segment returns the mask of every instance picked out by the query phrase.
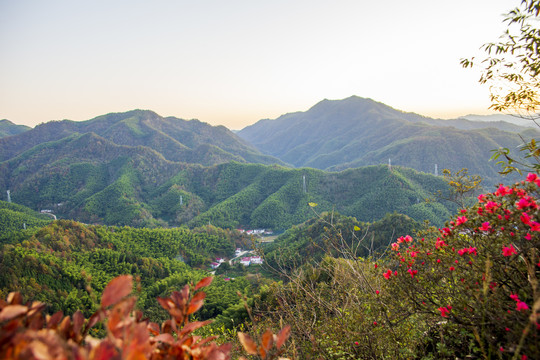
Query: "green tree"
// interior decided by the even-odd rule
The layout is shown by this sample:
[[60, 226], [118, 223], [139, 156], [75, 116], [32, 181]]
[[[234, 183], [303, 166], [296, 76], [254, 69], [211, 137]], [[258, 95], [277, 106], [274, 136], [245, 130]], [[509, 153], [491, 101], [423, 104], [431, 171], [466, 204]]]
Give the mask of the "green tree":
[[[491, 94], [491, 108], [497, 111], [513, 113], [520, 117], [531, 120], [538, 126], [537, 120], [540, 119], [540, 82], [538, 78], [540, 71], [540, 28], [539, 24], [540, 0], [522, 0], [519, 6], [507, 13], [504, 20], [507, 24], [507, 29], [498, 42], [484, 44], [482, 48], [488, 56], [479, 63], [482, 68], [482, 74], [478, 82], [489, 86]], [[493, 160], [501, 158], [502, 174], [525, 170], [540, 172], [540, 149], [534, 139], [528, 140], [523, 139], [524, 143], [520, 150], [525, 153], [525, 159], [520, 159], [510, 153], [509, 148], [501, 148], [494, 151]], [[462, 66], [471, 68], [477, 61], [473, 59], [462, 59]]]

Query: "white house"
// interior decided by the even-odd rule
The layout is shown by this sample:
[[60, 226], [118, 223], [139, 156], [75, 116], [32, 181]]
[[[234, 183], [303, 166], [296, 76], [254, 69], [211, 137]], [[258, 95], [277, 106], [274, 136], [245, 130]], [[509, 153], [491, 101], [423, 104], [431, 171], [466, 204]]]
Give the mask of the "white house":
[[240, 261], [240, 263], [244, 266], [249, 266], [251, 263], [251, 258], [249, 257], [243, 257]]
[[252, 257], [251, 258], [251, 264], [261, 264], [263, 263], [263, 259], [259, 256], [254, 256]]

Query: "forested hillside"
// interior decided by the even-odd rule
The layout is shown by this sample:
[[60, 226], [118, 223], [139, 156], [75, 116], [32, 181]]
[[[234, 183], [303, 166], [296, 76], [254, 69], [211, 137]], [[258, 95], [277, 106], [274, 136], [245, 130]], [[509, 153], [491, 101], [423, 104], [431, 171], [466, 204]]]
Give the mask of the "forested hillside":
[[212, 165], [233, 160], [243, 162], [254, 162], [271, 164], [280, 161], [274, 158], [262, 154], [223, 126], [215, 127], [197, 120], [188, 121], [172, 117], [162, 117], [150, 110], [135, 110], [123, 113], [113, 113], [97, 117], [90, 120], [78, 122], [66, 120], [43, 123], [28, 131], [13, 137], [0, 139], [0, 161], [11, 159], [35, 147], [70, 137], [82, 134], [95, 134], [117, 145], [124, 145], [132, 147], [143, 146], [156, 151], [168, 160], [180, 162], [197, 163], [205, 165]]
[[[155, 301], [156, 296], [164, 296], [192, 281], [196, 281], [206, 276], [206, 272], [194, 268], [206, 265], [217, 256], [227, 256], [233, 253], [236, 246], [233, 238], [208, 233], [204, 230], [193, 232], [184, 228], [174, 229], [144, 229], [92, 226], [65, 220], [60, 220], [38, 229], [20, 231], [12, 237], [11, 243], [0, 244], [0, 296], [4, 300], [9, 292], [18, 291], [27, 299], [39, 300], [49, 304], [48, 312], [53, 313], [60, 310], [70, 314], [81, 308], [87, 316], [98, 308], [100, 295], [107, 283], [119, 274], [130, 274], [139, 279], [141, 288], [139, 294], [141, 299], [139, 304], [154, 321], [163, 318], [166, 314]], [[239, 278], [231, 283], [218, 278], [208, 290], [207, 306], [201, 314], [203, 318], [214, 318], [230, 307], [236, 306], [240, 300], [236, 292], [251, 296], [257, 285], [243, 278]]]
[[23, 125], [18, 125], [6, 119], [2, 119], [4, 120], [0, 120], [0, 138], [8, 136], [14, 135], [30, 130], [31, 128], [27, 126]]
[[493, 163], [488, 161], [492, 154], [491, 150], [501, 147], [514, 148], [524, 143], [517, 133], [502, 130], [520, 131], [525, 138], [538, 136], [538, 132], [511, 124], [492, 122], [475, 122], [464, 120], [445, 121], [427, 118], [413, 113], [406, 113], [369, 99], [353, 96], [343, 100], [323, 100], [307, 111], [287, 114], [273, 120], [263, 120], [240, 131], [238, 135], [251, 143], [264, 153], [277, 157], [285, 162], [298, 167], [306, 166], [329, 170], [335, 170], [386, 163], [391, 159], [392, 164], [410, 167], [420, 171], [434, 173], [436, 163], [439, 169], [446, 168], [456, 171], [462, 168], [468, 168], [470, 173], [480, 175], [493, 185], [501, 180], [498, 174], [499, 168]]
[[74, 219], [88, 223], [99, 223], [111, 225], [154, 226], [182, 225], [197, 226], [209, 224], [228, 228], [241, 226], [277, 229], [286, 229], [313, 216], [307, 202], [318, 202], [320, 211], [336, 210], [345, 215], [357, 217], [360, 221], [372, 221], [392, 212], [407, 214], [418, 221], [429, 220], [436, 224], [450, 214], [451, 203], [424, 202], [438, 191], [447, 192], [447, 184], [442, 178], [400, 167], [374, 166], [338, 172], [326, 172], [314, 169], [292, 169], [283, 167], [232, 162], [209, 167], [168, 161], [154, 151], [145, 147], [134, 148], [116, 145], [94, 134], [76, 135], [31, 150], [20, 156], [0, 164], [0, 188], [10, 189], [13, 201], [37, 210], [45, 209], [52, 210], [57, 216]]

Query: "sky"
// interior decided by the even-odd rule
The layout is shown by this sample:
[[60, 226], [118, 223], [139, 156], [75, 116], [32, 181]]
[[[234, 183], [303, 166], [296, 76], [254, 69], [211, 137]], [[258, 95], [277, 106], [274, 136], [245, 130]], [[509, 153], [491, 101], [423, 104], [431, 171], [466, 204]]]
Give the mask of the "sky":
[[230, 129], [239, 129], [265, 118], [275, 118], [289, 112], [304, 111], [324, 99], [340, 99], [355, 95], [380, 101], [397, 109], [437, 118], [451, 118], [469, 114], [489, 114], [489, 88], [478, 83], [479, 70], [461, 68], [460, 59], [485, 56], [480, 49], [482, 44], [495, 41], [504, 32], [503, 14], [519, 4], [520, 0], [387, 0], [383, 1], [347, 0], [92, 0], [0, 0], [0, 118], [31, 126], [52, 120], [87, 120], [103, 114], [138, 109], [150, 109], [161, 115], [200, 120], [215, 125], [224, 125]]

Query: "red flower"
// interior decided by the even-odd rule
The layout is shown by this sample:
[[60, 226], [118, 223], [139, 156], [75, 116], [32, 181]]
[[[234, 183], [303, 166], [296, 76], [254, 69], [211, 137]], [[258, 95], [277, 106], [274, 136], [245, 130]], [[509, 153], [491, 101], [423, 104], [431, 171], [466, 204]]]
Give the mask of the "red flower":
[[492, 201], [488, 201], [485, 206], [485, 210], [488, 212], [492, 213], [500, 207], [500, 204], [497, 203]]
[[537, 182], [535, 181], [539, 179], [538, 178], [537, 174], [533, 173], [529, 173], [526, 178], [526, 181], [529, 182]]
[[511, 243], [509, 247], [503, 247], [502, 252], [503, 256], [507, 257], [517, 253], [515, 249]]
[[531, 231], [540, 231], [540, 223], [533, 221], [532, 220], [529, 224], [529, 225], [531, 229]]
[[527, 310], [529, 309], [528, 305], [524, 302], [522, 301], [518, 301], [516, 304], [516, 310], [519, 311], [523, 310]]
[[391, 277], [392, 273], [393, 272], [389, 269], [390, 270], [386, 270], [388, 271], [382, 275], [387, 279], [389, 279]]
[[456, 220], [456, 226], [458, 226], [465, 223], [468, 220], [466, 216], [458, 216]]
[[439, 238], [437, 238], [437, 240], [435, 244], [435, 246], [438, 250], [439, 249], [444, 246], [448, 246], [447, 245], [444, 241]]
[[529, 215], [527, 213], [523, 213], [520, 217], [520, 221], [521, 220], [523, 224], [527, 225], [530, 224], [531, 219]]
[[440, 307], [437, 309], [441, 312], [441, 316], [443, 317], [447, 317], [449, 312], [451, 311], [446, 307]]
[[486, 202], [485, 201], [486, 194], [485, 196], [485, 194], [481, 194], [477, 197], [479, 202], [480, 203]]
[[523, 209], [529, 207], [530, 207], [534, 209], [538, 208], [538, 206], [534, 200], [529, 196], [525, 196], [519, 200], [516, 204], [516, 207], [519, 209]]
[[378, 295], [380, 292], [381, 291], [377, 290], [374, 292]]
[[391, 246], [392, 250], [397, 251], [399, 248], [399, 244], [397, 243], [392, 243]]
[[525, 237], [525, 239], [530, 241], [532, 238], [531, 234], [529, 233], [527, 233]]
[[376, 320], [375, 322], [374, 320], [373, 325], [376, 326], [377, 324]]
[[414, 278], [414, 275], [416, 275], [418, 271], [416, 270], [408, 269], [409, 274], [410, 272], [411, 278]]
[[512, 194], [513, 190], [511, 188], [507, 187], [506, 187], [501, 184], [495, 193], [496, 196], [504, 196], [508, 194]]
[[479, 226], [479, 230], [484, 231], [489, 231], [491, 228], [490, 224], [488, 223], [490, 222], [484, 222], [480, 228]]
[[454, 271], [455, 269], [452, 265], [449, 269], [450, 271]]

